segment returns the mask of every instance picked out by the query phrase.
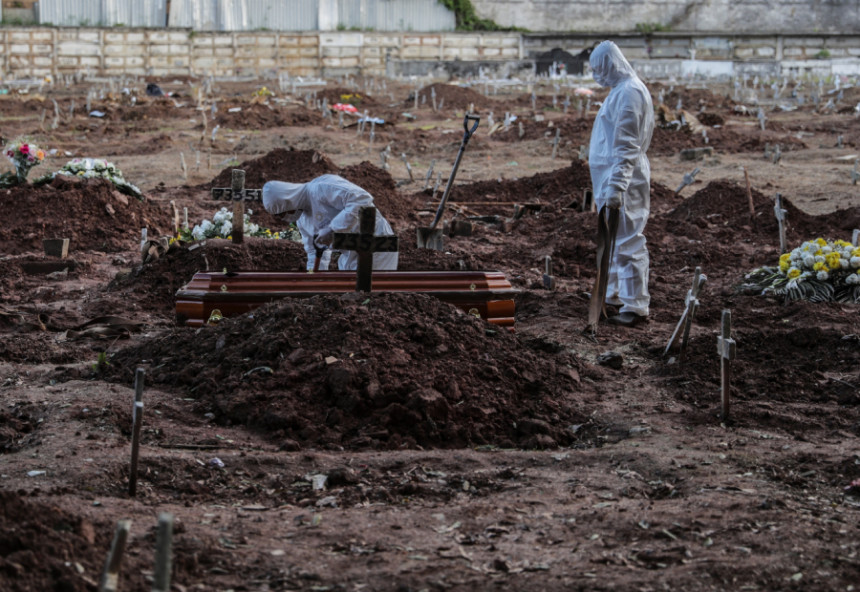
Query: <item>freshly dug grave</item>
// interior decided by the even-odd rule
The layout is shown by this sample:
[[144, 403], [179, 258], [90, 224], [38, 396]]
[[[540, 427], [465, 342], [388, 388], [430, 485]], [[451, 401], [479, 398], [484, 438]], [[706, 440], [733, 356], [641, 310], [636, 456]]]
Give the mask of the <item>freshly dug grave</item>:
[[430, 296], [382, 293], [367, 297], [354, 294], [317, 296], [309, 299], [288, 299], [267, 305], [249, 314], [196, 330], [181, 330], [117, 352], [110, 361], [108, 376], [126, 383], [139, 365], [150, 366], [152, 383], [183, 390], [197, 399], [199, 413], [213, 413], [219, 423], [251, 426], [263, 430], [289, 450], [307, 446], [351, 449], [420, 447], [457, 448], [479, 445], [536, 448], [576, 445], [588, 416], [584, 401], [577, 397], [583, 365], [576, 357], [550, 344], [537, 343], [537, 352], [512, 335]]
[[140, 229], [147, 227], [151, 236], [172, 233], [172, 216], [163, 204], [129, 197], [116, 190], [111, 182], [103, 179], [80, 180], [76, 178], [58, 175], [50, 183], [38, 187], [28, 184], [0, 192], [0, 205], [4, 212], [4, 223], [0, 230], [0, 252], [15, 254], [42, 249], [42, 240], [46, 238], [70, 238], [70, 250], [116, 252], [131, 249], [140, 241]]

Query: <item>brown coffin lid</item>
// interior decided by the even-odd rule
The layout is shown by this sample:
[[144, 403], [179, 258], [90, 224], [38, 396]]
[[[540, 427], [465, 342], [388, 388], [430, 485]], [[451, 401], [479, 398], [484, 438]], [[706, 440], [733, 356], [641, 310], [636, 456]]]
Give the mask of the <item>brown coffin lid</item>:
[[[356, 273], [351, 271], [295, 272], [254, 272], [198, 272], [187, 285], [176, 292], [176, 310], [178, 319], [187, 325], [198, 326], [206, 322], [213, 310], [217, 309], [226, 317], [243, 314], [265, 303], [288, 297], [307, 297], [328, 293], [346, 293], [355, 291]], [[518, 293], [500, 271], [375, 271], [373, 275], [373, 292], [412, 292], [432, 295], [496, 324], [511, 327], [514, 323], [514, 295]]]

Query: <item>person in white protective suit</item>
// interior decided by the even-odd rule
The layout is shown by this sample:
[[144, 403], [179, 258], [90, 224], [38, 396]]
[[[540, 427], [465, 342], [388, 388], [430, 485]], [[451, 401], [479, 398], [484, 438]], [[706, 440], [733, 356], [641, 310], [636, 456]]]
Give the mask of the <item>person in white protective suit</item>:
[[[274, 215], [283, 214], [284, 221], [295, 222], [301, 234], [307, 257], [307, 270], [313, 270], [318, 248], [326, 248], [318, 269], [328, 269], [331, 252], [328, 248], [332, 243], [334, 232], [359, 232], [359, 208], [366, 206], [374, 206], [373, 196], [364, 189], [337, 175], [326, 174], [306, 183], [294, 183], [271, 181], [264, 184], [262, 192], [263, 205], [268, 212]], [[373, 270], [397, 270], [398, 252], [381, 252], [373, 254]], [[358, 254], [353, 251], [343, 251], [337, 261], [338, 268], [342, 270], [357, 270]], [[375, 235], [393, 235], [394, 231], [385, 218], [377, 210]]]
[[610, 266], [606, 298], [608, 304], [620, 307], [618, 314], [609, 318], [610, 323], [626, 326], [635, 326], [649, 315], [650, 294], [648, 290], [649, 258], [644, 231], [650, 213], [650, 166], [646, 153], [651, 141], [654, 125], [654, 113], [650, 93], [616, 45], [610, 41], [603, 41], [592, 51], [590, 63], [595, 81], [602, 86], [611, 88], [596, 117], [590, 141], [589, 163], [595, 203], [599, 212], [603, 206], [620, 209], [619, 220], [613, 259]]

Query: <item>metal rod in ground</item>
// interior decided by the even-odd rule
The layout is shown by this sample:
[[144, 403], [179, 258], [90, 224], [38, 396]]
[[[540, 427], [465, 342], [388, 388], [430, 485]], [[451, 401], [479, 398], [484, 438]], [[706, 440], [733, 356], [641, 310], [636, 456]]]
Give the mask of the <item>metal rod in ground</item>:
[[723, 421], [729, 420], [730, 415], [730, 396], [731, 374], [731, 360], [736, 357], [736, 343], [731, 337], [731, 311], [727, 310], [723, 310], [721, 324], [721, 334], [718, 338], [718, 351], [721, 361], [721, 411], [720, 416]]
[[145, 372], [143, 368], [137, 368], [135, 376], [135, 399], [133, 409], [133, 419], [132, 442], [131, 461], [129, 475], [129, 495], [133, 497], [136, 495], [137, 476], [141, 428], [143, 417], [143, 406], [142, 397], [143, 393]]
[[168, 513], [161, 513], [159, 517], [156, 544], [155, 566], [154, 579], [152, 588], [152, 592], [169, 592], [170, 588], [172, 557], [172, 539], [174, 516]]
[[118, 588], [120, 568], [131, 524], [131, 520], [119, 520], [117, 525], [109, 553], [107, 558], [99, 587], [99, 592], [115, 592]]

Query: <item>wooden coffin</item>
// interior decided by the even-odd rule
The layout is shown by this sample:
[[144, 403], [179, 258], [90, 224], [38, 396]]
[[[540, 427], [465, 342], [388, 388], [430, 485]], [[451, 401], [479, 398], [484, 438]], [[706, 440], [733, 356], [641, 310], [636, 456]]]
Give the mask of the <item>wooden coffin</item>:
[[[287, 297], [309, 297], [320, 294], [354, 292], [356, 284], [356, 273], [349, 271], [326, 271], [317, 273], [295, 272], [197, 272], [189, 283], [176, 292], [176, 314], [179, 323], [194, 327], [203, 325], [216, 308], [224, 318], [244, 314], [268, 302]], [[372, 278], [372, 292], [412, 292], [432, 295], [469, 313], [477, 315], [491, 323], [506, 327], [513, 327], [515, 306], [513, 298], [517, 292], [500, 271], [374, 271]]]

